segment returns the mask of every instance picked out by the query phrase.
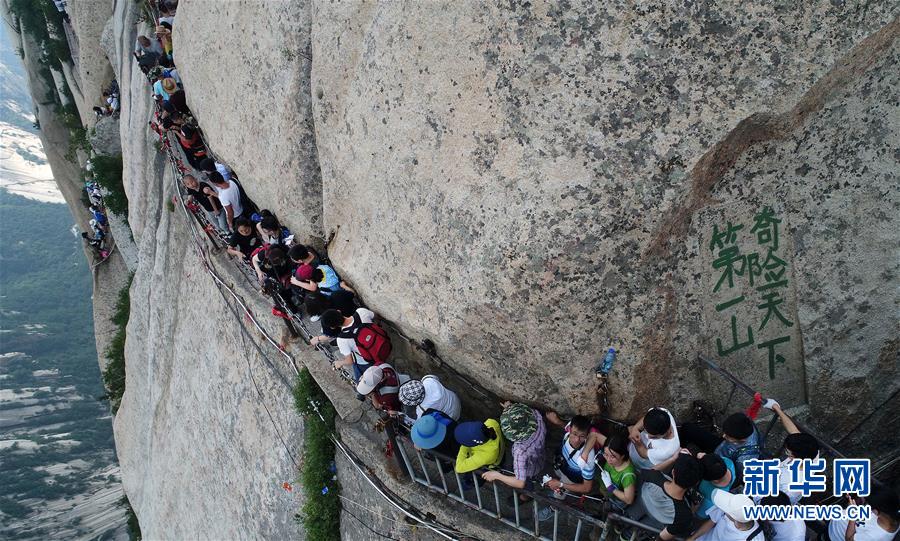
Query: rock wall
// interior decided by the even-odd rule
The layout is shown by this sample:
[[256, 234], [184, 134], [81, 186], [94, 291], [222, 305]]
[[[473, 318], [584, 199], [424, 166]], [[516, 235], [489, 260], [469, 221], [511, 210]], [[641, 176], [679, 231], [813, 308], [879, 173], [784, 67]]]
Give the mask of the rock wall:
[[[783, 140], [815, 120], [824, 107], [840, 107], [848, 89], [868, 74], [891, 70], [881, 64], [896, 36], [895, 13], [885, 4], [698, 4], [685, 11], [673, 5], [641, 7], [572, 2], [562, 6], [545, 3], [498, 7], [476, 2], [414, 4], [321, 3], [269, 6], [254, 2], [216, 6], [186, 0], [178, 16], [192, 23], [176, 31], [177, 59], [189, 88], [189, 99], [213, 145], [221, 155], [241, 173], [251, 192], [297, 227], [308, 198], [284, 199], [284, 193], [306, 193], [306, 181], [269, 180], [270, 145], [253, 146], [232, 119], [261, 119], [275, 146], [307, 132], [306, 109], [291, 109], [286, 124], [265, 123], [287, 94], [262, 90], [278, 76], [294, 76], [303, 60], [276, 49], [303, 49], [308, 23], [313, 63], [308, 87], [301, 77], [295, 101], [312, 100], [315, 147], [322, 172], [323, 224], [332, 259], [375, 309], [411, 335], [433, 339], [443, 356], [496, 392], [568, 411], [582, 410], [594, 403], [591, 370], [608, 344], [622, 351], [612, 380], [613, 414], [632, 416], [651, 403], [695, 398], [707, 381], [693, 361], [699, 352], [716, 358], [756, 388], [794, 405], [815, 400], [822, 415], [838, 415], [840, 401], [806, 390], [829, 371], [816, 311], [833, 311], [827, 329], [854, 334], [855, 318], [835, 312], [842, 303], [829, 294], [817, 309], [804, 288], [809, 260], [827, 270], [845, 257], [828, 244], [792, 238], [798, 224], [842, 213], [856, 221], [856, 208], [810, 199], [817, 188], [804, 174], [815, 162], [779, 172], [806, 206], [786, 207], [774, 191], [761, 198], [725, 189], [740, 157], [769, 140]], [[783, 242], [775, 252], [792, 278], [772, 298], [784, 320], [761, 308], [765, 294], [745, 276], [713, 293], [722, 272], [717, 253], [699, 249], [713, 229], [740, 218], [746, 243], [756, 215], [769, 205], [781, 223]], [[240, 55], [224, 55], [231, 84], [220, 84], [212, 50], [251, 50], [253, 70], [231, 69]], [[821, 153], [833, 145], [856, 160], [885, 142], [864, 138], [858, 141], [817, 140]], [[871, 361], [886, 347], [884, 331], [859, 334], [858, 356]], [[837, 290], [845, 278], [831, 272], [816, 282], [821, 291]], [[740, 255], [756, 257], [765, 263], [766, 247], [742, 243]], [[878, 232], [896, 225], [896, 215], [887, 214], [882, 222], [860, 226]], [[897, 176], [873, 176], [870, 189], [884, 191]], [[860, 276], [870, 296], [886, 280]], [[867, 95], [870, 102], [891, 102], [892, 90]], [[883, 257], [876, 262], [889, 278], [896, 266]], [[731, 315], [745, 338], [732, 339]], [[887, 313], [877, 327], [897, 325]], [[286, 37], [288, 20], [300, 29]], [[862, 41], [884, 27], [879, 39]]]
[[309, 1], [289, 2], [238, 1], [215, 3], [194, 0], [180, 3], [176, 21], [191, 21], [186, 25], [176, 24], [173, 30], [176, 63], [185, 85], [188, 104], [201, 123], [212, 150], [220, 159], [231, 165], [244, 182], [246, 191], [261, 207], [274, 209], [297, 235], [298, 241], [320, 245], [323, 234], [321, 182], [311, 110], [312, 98], [309, 89], [309, 53], [310, 5]]

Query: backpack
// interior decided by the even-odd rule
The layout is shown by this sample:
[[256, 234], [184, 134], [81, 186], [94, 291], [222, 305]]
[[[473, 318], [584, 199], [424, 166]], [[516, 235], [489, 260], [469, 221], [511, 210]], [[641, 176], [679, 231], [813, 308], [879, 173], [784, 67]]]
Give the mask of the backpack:
[[390, 355], [392, 350], [392, 345], [389, 337], [382, 327], [374, 323], [363, 323], [359, 314], [353, 313], [354, 324], [350, 328], [343, 331], [340, 337], [345, 338], [352, 338], [355, 342], [360, 355], [364, 360], [376, 366], [386, 362]]

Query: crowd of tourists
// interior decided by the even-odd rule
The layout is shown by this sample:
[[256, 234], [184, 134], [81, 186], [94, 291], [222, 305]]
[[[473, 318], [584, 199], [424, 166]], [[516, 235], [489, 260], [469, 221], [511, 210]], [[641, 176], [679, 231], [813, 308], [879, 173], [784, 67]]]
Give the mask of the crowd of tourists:
[[90, 232], [82, 232], [81, 236], [86, 245], [90, 248], [95, 260], [101, 261], [106, 259], [110, 253], [107, 244], [109, 229], [108, 220], [104, 206], [101, 188], [93, 178], [90, 160], [86, 165], [86, 174], [84, 182], [84, 188], [88, 203], [88, 209], [91, 215], [89, 222]]
[[[312, 247], [299, 243], [271, 210], [261, 210], [247, 195], [234, 170], [213, 158], [187, 105], [184, 88], [173, 61], [171, 33], [177, 2], [158, 2], [162, 15], [153, 36], [139, 36], [134, 52], [151, 85], [158, 108], [151, 127], [161, 135], [172, 135], [190, 167], [182, 181], [187, 206], [222, 238], [227, 238], [227, 254], [251, 268], [263, 291], [277, 299], [276, 308], [304, 315], [321, 326], [321, 333], [311, 339], [312, 346], [334, 346], [339, 353], [333, 367], [350, 373], [358, 396], [391, 417], [403, 420], [418, 450], [455, 457], [455, 469], [468, 489], [475, 483], [501, 483], [517, 489], [522, 502], [531, 499], [527, 494], [543, 491], [559, 499], [586, 494], [601, 498], [617, 513], [659, 528], [661, 539], [682, 538], [707, 541], [802, 541], [810, 535], [804, 521], [755, 521], [747, 517], [744, 509], [757, 505], [796, 505], [805, 501], [800, 493], [783, 483], [775, 496], [754, 500], [742, 493], [744, 462], [768, 455], [753, 414], [741, 410], [726, 417], [719, 430], [697, 422], [679, 423], [670, 409], [654, 406], [630, 426], [597, 421], [583, 414], [564, 419], [554, 411], [542, 411], [523, 403], [505, 402], [499, 417], [463, 418], [461, 398], [436, 375], [412, 377], [393, 367], [391, 338], [374, 312], [360, 305], [355, 293], [324, 256]], [[867, 522], [832, 521], [820, 534], [827, 541], [889, 541], [900, 529], [897, 493], [877, 485], [866, 500], [874, 514]], [[774, 399], [763, 405], [778, 418], [786, 433], [779, 467], [784, 473], [802, 466], [802, 460], [820, 457], [820, 445], [815, 436], [802, 432]], [[539, 509], [539, 520], [551, 518], [550, 508]], [[619, 534], [626, 540], [631, 533], [623, 525]]]

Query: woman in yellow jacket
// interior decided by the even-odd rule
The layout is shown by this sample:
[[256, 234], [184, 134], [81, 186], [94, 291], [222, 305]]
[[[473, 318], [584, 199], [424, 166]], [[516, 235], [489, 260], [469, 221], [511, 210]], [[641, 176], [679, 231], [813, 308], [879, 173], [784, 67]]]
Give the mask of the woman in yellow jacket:
[[467, 473], [485, 467], [497, 467], [503, 459], [505, 445], [499, 422], [494, 419], [489, 419], [483, 422], [477, 421], [463, 422], [458, 424], [454, 432], [455, 439], [460, 445], [455, 468], [456, 473]]

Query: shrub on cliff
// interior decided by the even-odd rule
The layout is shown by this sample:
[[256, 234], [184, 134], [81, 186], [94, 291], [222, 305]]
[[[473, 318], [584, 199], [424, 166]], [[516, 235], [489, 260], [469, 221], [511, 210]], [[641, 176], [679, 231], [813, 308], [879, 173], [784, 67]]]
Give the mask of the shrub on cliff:
[[126, 328], [130, 315], [130, 290], [133, 274], [119, 292], [114, 313], [110, 320], [116, 325], [116, 331], [104, 354], [108, 362], [102, 374], [104, 384], [107, 390], [106, 398], [109, 400], [112, 413], [117, 414], [125, 389], [125, 352]]
[[304, 418], [304, 437], [303, 458], [300, 474], [300, 482], [304, 491], [304, 506], [295, 518], [303, 524], [307, 538], [327, 541], [340, 539], [340, 513], [339, 486], [336, 480], [334, 461], [335, 446], [331, 438], [334, 428], [335, 411], [322, 390], [312, 377], [308, 370], [304, 368], [298, 376], [294, 389], [295, 407]]
[[124, 188], [123, 179], [123, 163], [121, 155], [113, 156], [96, 155], [90, 160], [96, 182], [106, 191], [103, 200], [107, 210], [123, 217], [127, 217], [128, 201]]

